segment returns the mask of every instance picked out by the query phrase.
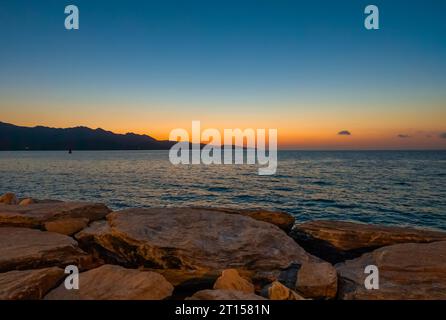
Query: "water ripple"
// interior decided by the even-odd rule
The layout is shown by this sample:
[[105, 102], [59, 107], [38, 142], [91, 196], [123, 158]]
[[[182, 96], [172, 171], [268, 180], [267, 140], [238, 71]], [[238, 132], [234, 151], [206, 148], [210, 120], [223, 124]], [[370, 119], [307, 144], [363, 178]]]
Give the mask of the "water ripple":
[[273, 176], [258, 176], [256, 166], [174, 166], [169, 163], [167, 151], [104, 151], [90, 152], [84, 151], [71, 154], [64, 152], [0, 152], [0, 194], [11, 190], [20, 196], [104, 202], [114, 209], [137, 207], [199, 205], [225, 206], [237, 208], [253, 207], [289, 211], [300, 221], [319, 219], [347, 220], [394, 225], [406, 225], [435, 228], [446, 230], [446, 152], [312, 152], [280, 151], [278, 173]]

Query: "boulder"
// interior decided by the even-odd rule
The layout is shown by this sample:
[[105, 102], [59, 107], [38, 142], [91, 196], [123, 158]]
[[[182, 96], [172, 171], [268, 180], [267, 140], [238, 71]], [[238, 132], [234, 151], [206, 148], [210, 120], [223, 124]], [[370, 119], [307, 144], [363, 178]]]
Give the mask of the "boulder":
[[47, 268], [34, 270], [16, 271], [11, 271], [4, 273], [0, 273], [0, 300], [33, 300], [42, 299], [48, 291], [57, 286], [64, 277], [64, 270], [56, 267]]
[[231, 290], [220, 289], [216, 290], [202, 290], [197, 292], [190, 297], [185, 300], [249, 300], [267, 300], [260, 296], [256, 295], [252, 293], [246, 293], [241, 291], [235, 290]]
[[49, 221], [44, 224], [46, 231], [54, 232], [66, 235], [72, 235], [78, 232], [88, 226], [89, 220], [88, 218], [64, 218], [53, 221]]
[[77, 242], [70, 237], [59, 234], [32, 229], [22, 228], [1, 227], [0, 230], [0, 272], [4, 272], [14, 270], [19, 270], [41, 268], [51, 266], [63, 266], [73, 264], [81, 268], [85, 267], [90, 261], [90, 257], [77, 246]]
[[[338, 298], [348, 300], [372, 300], [376, 299], [383, 300], [404, 300], [413, 299], [446, 300], [446, 241], [423, 244], [412, 243], [387, 246], [365, 254], [359, 258], [335, 265], [340, 278]], [[375, 265], [379, 272], [379, 289], [365, 289], [365, 278], [370, 274], [364, 274], [367, 265]]]
[[256, 220], [267, 222], [273, 224], [277, 226], [286, 232], [289, 232], [292, 228], [295, 222], [295, 218], [291, 215], [285, 212], [279, 211], [272, 211], [260, 209], [243, 209], [229, 208], [207, 207], [193, 207], [199, 209], [205, 209], [209, 211], [222, 212], [232, 214], [238, 214], [250, 217]]
[[18, 204], [18, 200], [15, 194], [13, 193], [6, 193], [1, 196], [0, 197], [0, 204], [9, 205], [14, 205]]
[[348, 259], [352, 259], [358, 257], [364, 253], [384, 246], [401, 243], [427, 243], [437, 241], [446, 240], [446, 233], [442, 232], [402, 227], [381, 226], [350, 222], [317, 220], [303, 223], [295, 226], [290, 234], [302, 247], [310, 253], [332, 263], [337, 263]]
[[36, 201], [32, 198], [27, 198], [20, 200], [19, 205], [24, 206], [25, 206], [36, 203]]
[[48, 202], [46, 201], [42, 203], [39, 202], [26, 205], [8, 205], [0, 204], [0, 227], [6, 226], [15, 227], [23, 227], [45, 229], [45, 223], [70, 218], [85, 218], [92, 221], [103, 219], [111, 210], [102, 204], [85, 202]]
[[269, 299], [272, 300], [304, 300], [306, 299], [294, 291], [285, 286], [278, 281], [274, 281], [274, 282], [265, 287], [262, 291], [263, 295]]
[[307, 298], [322, 299], [331, 299], [336, 297], [337, 289], [337, 273], [335, 268], [330, 263], [324, 262], [318, 262], [316, 263], [304, 263], [299, 270], [297, 275], [296, 288], [297, 291]]
[[118, 263], [130, 266], [144, 266], [148, 268], [211, 271], [221, 272], [230, 268], [253, 270], [279, 270], [288, 266], [294, 262], [300, 263], [319, 260], [307, 253], [281, 230], [276, 226], [244, 216], [219, 212], [210, 212], [204, 209], [178, 208], [153, 208], [149, 209], [130, 209], [112, 213], [107, 216], [107, 223], [95, 223], [75, 236], [83, 247], [96, 247], [109, 262], [111, 258]]
[[255, 289], [253, 284], [247, 280], [241, 277], [236, 269], [228, 269], [223, 271], [221, 275], [216, 281], [213, 288], [216, 289], [221, 289], [236, 290], [241, 291], [247, 293], [254, 293]]
[[45, 298], [47, 300], [161, 300], [171, 296], [174, 288], [162, 275], [154, 272], [129, 269], [114, 265], [104, 265], [102, 266], [79, 274], [79, 290], [67, 290], [63, 284], [48, 293]]

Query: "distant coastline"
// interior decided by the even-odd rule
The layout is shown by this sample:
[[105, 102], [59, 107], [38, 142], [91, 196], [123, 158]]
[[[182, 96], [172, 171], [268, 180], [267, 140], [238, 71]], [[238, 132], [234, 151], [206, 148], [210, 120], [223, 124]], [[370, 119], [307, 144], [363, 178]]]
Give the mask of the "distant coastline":
[[[150, 150], [168, 150], [177, 143], [176, 141], [162, 140], [158, 140], [148, 135], [144, 135], [132, 133], [120, 134], [105, 130], [101, 128], [94, 129], [83, 126], [79, 126], [70, 128], [55, 128], [43, 126], [28, 127], [5, 123], [0, 121], [0, 151], [67, 151], [71, 150], [76, 151], [127, 151]], [[200, 144], [201, 149], [206, 145]]]

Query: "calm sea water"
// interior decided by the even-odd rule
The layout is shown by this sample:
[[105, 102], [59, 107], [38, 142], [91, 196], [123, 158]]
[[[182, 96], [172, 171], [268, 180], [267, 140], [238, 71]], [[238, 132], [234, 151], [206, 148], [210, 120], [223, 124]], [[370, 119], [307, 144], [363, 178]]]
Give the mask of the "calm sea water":
[[275, 176], [258, 176], [256, 167], [247, 165], [207, 166], [202, 165], [174, 166], [169, 163], [167, 151], [76, 151], [70, 155], [66, 152], [0, 152], [0, 193], [11, 191], [22, 197], [27, 196], [68, 200], [102, 201], [114, 209], [133, 207], [205, 205], [249, 208], [258, 207], [283, 210], [292, 213], [300, 221], [319, 219], [349, 220], [394, 225], [408, 225], [446, 230], [446, 151], [400, 152], [352, 152], [280, 151], [278, 157], [278, 170]]

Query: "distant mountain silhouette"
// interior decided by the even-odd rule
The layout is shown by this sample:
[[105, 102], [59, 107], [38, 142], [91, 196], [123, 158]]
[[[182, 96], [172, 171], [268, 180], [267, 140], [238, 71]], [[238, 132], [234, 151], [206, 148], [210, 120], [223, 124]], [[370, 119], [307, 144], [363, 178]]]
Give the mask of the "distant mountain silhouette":
[[11, 124], [0, 122], [0, 150], [67, 150], [71, 149], [76, 150], [168, 150], [175, 142], [157, 140], [147, 135], [140, 135], [132, 133], [122, 134], [118, 134], [98, 128], [99, 129], [93, 129], [86, 127], [78, 127], [62, 129], [39, 126], [33, 127], [28, 127], [16, 126]]

